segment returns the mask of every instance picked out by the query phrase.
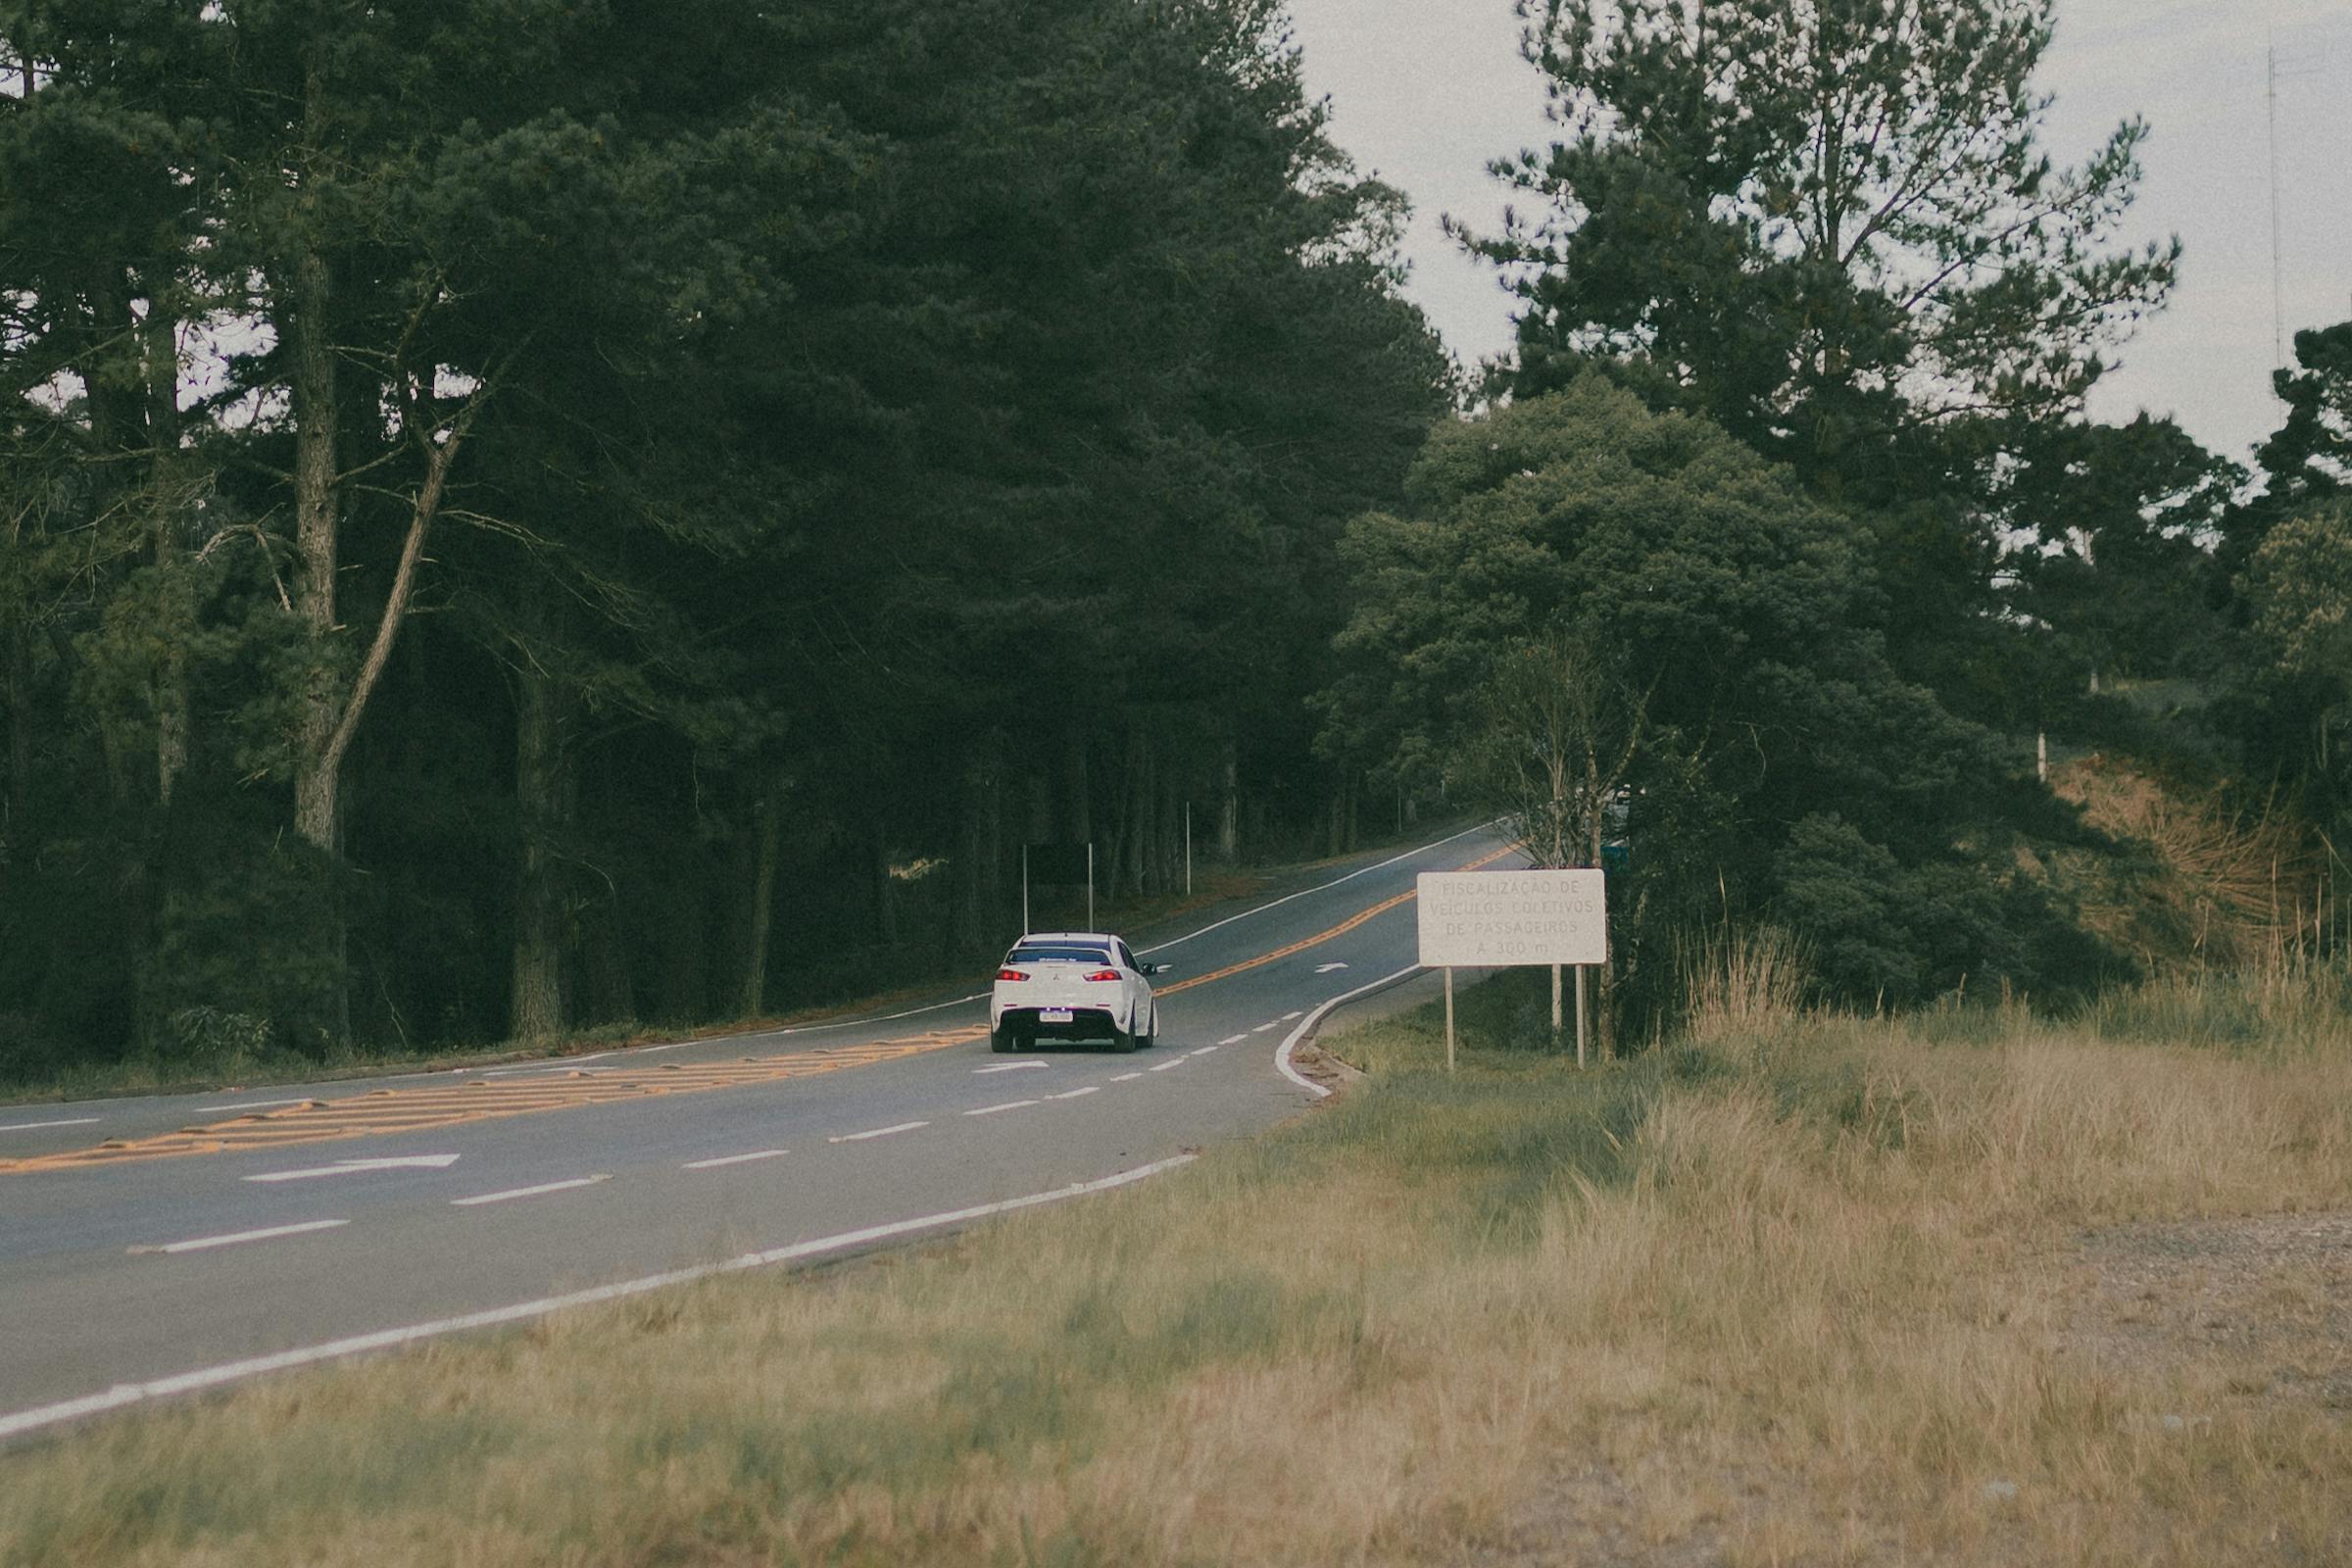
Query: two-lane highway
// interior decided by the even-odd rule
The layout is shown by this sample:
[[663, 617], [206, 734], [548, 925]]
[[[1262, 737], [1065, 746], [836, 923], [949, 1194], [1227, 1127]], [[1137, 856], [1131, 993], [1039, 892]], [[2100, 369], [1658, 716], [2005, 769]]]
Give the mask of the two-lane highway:
[[712, 1270], [837, 1254], [1151, 1174], [1211, 1143], [1255, 1134], [1297, 1110], [1312, 1092], [1277, 1059], [1280, 1045], [1323, 1003], [1413, 965], [1412, 879], [1418, 871], [1513, 862], [1496, 833], [1481, 828], [1400, 855], [1333, 868], [1311, 886], [1250, 906], [1137, 950], [1166, 964], [1159, 1045], [1132, 1055], [1073, 1048], [1009, 1056], [988, 1051], [985, 998], [967, 997], [892, 1016], [452, 1073], [0, 1110], [0, 1438], [237, 1377], [652, 1288]]

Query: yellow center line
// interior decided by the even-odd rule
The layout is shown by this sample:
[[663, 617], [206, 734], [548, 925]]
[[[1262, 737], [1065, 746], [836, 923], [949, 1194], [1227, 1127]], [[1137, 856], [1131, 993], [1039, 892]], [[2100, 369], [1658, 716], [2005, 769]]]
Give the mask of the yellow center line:
[[[1363, 910], [1335, 926], [1279, 949], [1214, 971], [1158, 989], [1156, 994], [1164, 997], [1201, 986], [1271, 963], [1330, 941], [1354, 929], [1368, 921], [1414, 899], [1417, 895], [1415, 890], [1409, 890]], [[1458, 867], [1464, 871], [1480, 869], [1515, 851], [1519, 846], [1512, 843]]]
[[[220, 1121], [140, 1139], [107, 1141], [95, 1147], [0, 1161], [0, 1174], [65, 1169], [224, 1152], [264, 1152], [305, 1144], [436, 1129], [534, 1113], [780, 1081], [895, 1060], [982, 1039], [986, 1026], [964, 1026], [877, 1041], [728, 1061], [665, 1063], [594, 1075], [579, 1073], [525, 1078], [474, 1079], [409, 1090], [376, 1089], [337, 1101], [313, 1100], [275, 1111], [243, 1114]], [[1414, 898], [1409, 890], [1359, 912], [1334, 927], [1261, 956], [1160, 989], [1160, 996], [1172, 995], [1271, 963], [1343, 935]], [[1460, 868], [1479, 869], [1516, 849], [1508, 845]]]

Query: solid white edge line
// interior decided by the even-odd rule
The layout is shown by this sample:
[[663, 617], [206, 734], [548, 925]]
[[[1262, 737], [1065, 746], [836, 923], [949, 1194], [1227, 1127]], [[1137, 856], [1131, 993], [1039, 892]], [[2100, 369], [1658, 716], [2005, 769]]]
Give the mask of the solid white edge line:
[[571, 1307], [596, 1304], [715, 1275], [770, 1266], [892, 1238], [1113, 1189], [1185, 1165], [1197, 1157], [1187, 1152], [1106, 1177], [1001, 1201], [888, 1223], [718, 1261], [478, 1312], [362, 1335], [222, 1364], [141, 1383], [119, 1384], [104, 1392], [0, 1416], [0, 1439], [7, 1439], [69, 1420], [155, 1398], [220, 1386], [262, 1374], [411, 1344], [426, 1339], [542, 1316]]
[[681, 1165], [680, 1169], [693, 1170], [708, 1169], [768, 1159], [785, 1155], [789, 1150], [776, 1149], [720, 1156], [686, 1162]]
[[0, 1125], [0, 1132], [21, 1131], [92, 1124], [102, 1121], [101, 1117], [83, 1117], [58, 1120]]
[[597, 1174], [584, 1177], [569, 1179], [450, 1200], [452, 1206], [470, 1206], [497, 1202], [569, 1190], [595, 1185], [611, 1179], [609, 1174]]
[[1343, 1004], [1396, 982], [1419, 970], [1422, 966], [1415, 963], [1383, 978], [1327, 1000], [1308, 1013], [1280, 1044], [1275, 1054], [1275, 1064], [1282, 1075], [1319, 1099], [1329, 1096], [1331, 1089], [1305, 1078], [1293, 1067], [1292, 1059], [1295, 1049], [1332, 1009]]
[[1031, 1106], [1041, 1103], [1038, 1100], [1033, 1099], [1006, 1102], [966, 1110], [961, 1113], [967, 1116], [976, 1116]]
[[126, 1250], [131, 1253], [153, 1253], [175, 1254], [279, 1237], [313, 1232], [344, 1226], [350, 1223], [348, 1219], [325, 1219], [166, 1244], [133, 1246]]
[[827, 1142], [835, 1144], [872, 1139], [929, 1126], [930, 1122], [917, 1120], [852, 1134], [829, 1136]]
[[1482, 822], [1449, 836], [1415, 847], [1375, 864], [1366, 866], [1323, 884], [1301, 890], [1224, 918], [1180, 937], [1136, 951], [1140, 954], [1158, 953], [1190, 941], [1230, 924], [1279, 906], [1293, 901], [1342, 885], [1356, 878], [1394, 865], [1429, 851], [1494, 827], [1501, 818]]

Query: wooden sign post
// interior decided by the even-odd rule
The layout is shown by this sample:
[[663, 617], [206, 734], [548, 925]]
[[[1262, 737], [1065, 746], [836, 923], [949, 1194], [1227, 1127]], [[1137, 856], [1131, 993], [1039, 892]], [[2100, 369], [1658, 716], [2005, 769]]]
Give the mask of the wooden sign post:
[[1419, 963], [1444, 970], [1446, 975], [1447, 1067], [1451, 1072], [1455, 1059], [1452, 971], [1457, 966], [1494, 967], [1529, 964], [1575, 965], [1579, 1066], [1587, 1061], [1584, 966], [1607, 961], [1604, 872], [1595, 868], [1483, 872], [1428, 872], [1417, 877]]

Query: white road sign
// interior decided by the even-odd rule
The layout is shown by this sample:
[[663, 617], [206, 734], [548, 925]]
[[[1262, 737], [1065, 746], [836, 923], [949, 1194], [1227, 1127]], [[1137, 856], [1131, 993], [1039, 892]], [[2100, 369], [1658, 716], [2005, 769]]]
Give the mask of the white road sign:
[[1526, 964], [1598, 964], [1607, 961], [1604, 873], [1596, 868], [1489, 872], [1424, 872], [1417, 877], [1420, 963], [1426, 967], [1480, 967]]

